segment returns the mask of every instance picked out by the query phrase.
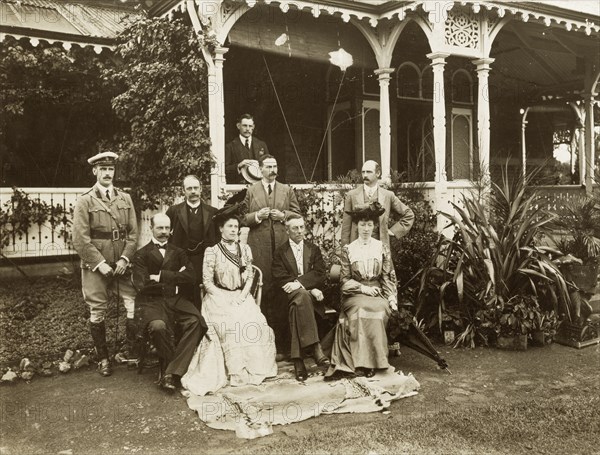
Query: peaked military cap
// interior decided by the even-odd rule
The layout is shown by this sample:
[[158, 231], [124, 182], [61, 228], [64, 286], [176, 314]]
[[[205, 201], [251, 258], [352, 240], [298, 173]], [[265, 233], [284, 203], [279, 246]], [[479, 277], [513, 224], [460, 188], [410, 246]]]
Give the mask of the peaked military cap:
[[93, 166], [100, 165], [115, 165], [119, 157], [116, 153], [108, 151], [109, 152], [102, 152], [95, 155], [87, 160], [89, 164]]

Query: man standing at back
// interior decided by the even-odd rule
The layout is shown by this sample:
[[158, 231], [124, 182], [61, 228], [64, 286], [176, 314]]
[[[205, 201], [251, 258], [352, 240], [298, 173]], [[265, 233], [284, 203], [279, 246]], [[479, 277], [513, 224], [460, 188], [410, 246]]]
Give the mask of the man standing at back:
[[131, 283], [129, 266], [137, 247], [137, 222], [133, 204], [130, 195], [113, 187], [113, 182], [118, 154], [111, 152], [102, 152], [87, 160], [93, 167], [93, 173], [97, 180], [96, 184], [79, 198], [75, 206], [72, 231], [74, 247], [81, 259], [82, 279], [82, 288], [84, 299], [90, 310], [90, 329], [98, 361], [98, 371], [103, 376], [110, 376], [112, 372], [106, 339], [105, 317], [110, 289], [122, 298], [127, 312], [126, 327], [126, 335], [130, 351], [135, 340], [136, 332], [134, 317], [134, 307], [135, 291]]
[[196, 281], [193, 286], [186, 285], [182, 287], [183, 295], [199, 307], [201, 303], [200, 291], [199, 286], [202, 281], [202, 270], [204, 250], [216, 243], [217, 237], [212, 219], [217, 209], [201, 201], [202, 186], [199, 177], [195, 175], [188, 175], [183, 180], [182, 186], [185, 198], [183, 202], [172, 206], [167, 210], [166, 214], [171, 220], [172, 235], [171, 240], [172, 244], [185, 250], [194, 267]]
[[261, 156], [268, 155], [269, 151], [266, 143], [253, 136], [255, 126], [253, 117], [249, 114], [243, 114], [239, 119], [236, 126], [240, 134], [225, 146], [226, 178], [227, 183], [245, 183], [244, 179], [241, 175], [241, 168], [246, 165], [252, 160], [258, 160]]
[[245, 216], [245, 225], [250, 228], [247, 242], [251, 249], [255, 265], [259, 267], [263, 273], [263, 301], [262, 308], [269, 324], [274, 329], [278, 349], [287, 349], [285, 335], [287, 331], [287, 312], [285, 306], [272, 302], [271, 295], [272, 280], [271, 265], [275, 248], [288, 240], [285, 224], [286, 218], [293, 213], [300, 214], [300, 207], [294, 191], [290, 186], [277, 182], [278, 168], [276, 159], [270, 155], [262, 155], [259, 160], [259, 164], [263, 178], [248, 188], [245, 200], [246, 207], [248, 212]]
[[[362, 169], [362, 176], [364, 184], [350, 191], [346, 194], [344, 206], [344, 213], [342, 222], [341, 241], [342, 246], [350, 243], [358, 238], [357, 226], [348, 213], [373, 202], [379, 202], [385, 211], [379, 220], [379, 229], [373, 233], [373, 237], [389, 245], [390, 234], [398, 239], [406, 235], [410, 230], [414, 222], [414, 213], [409, 207], [402, 203], [394, 193], [379, 186], [378, 181], [381, 176], [381, 168], [377, 162], [370, 160], [364, 163]], [[400, 220], [388, 229], [389, 215], [391, 210], [400, 216]]]

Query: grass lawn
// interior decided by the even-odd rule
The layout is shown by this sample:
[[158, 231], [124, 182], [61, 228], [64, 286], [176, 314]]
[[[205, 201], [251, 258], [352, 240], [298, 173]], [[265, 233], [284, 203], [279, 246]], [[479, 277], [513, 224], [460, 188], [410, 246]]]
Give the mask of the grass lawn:
[[380, 454], [491, 454], [522, 453], [543, 454], [583, 454], [600, 453], [600, 398], [582, 395], [568, 400], [535, 400], [480, 407], [458, 407], [454, 410], [402, 418], [393, 412], [388, 420], [369, 423], [364, 422], [348, 427], [331, 429], [324, 425], [313, 434], [299, 438], [278, 440], [271, 443], [266, 439], [260, 449], [243, 450], [239, 453], [256, 454], [294, 453], [313, 454], [375, 453]]
[[[120, 366], [110, 378], [100, 378], [92, 366], [63, 375], [0, 386], [0, 454], [33, 453], [56, 453], [66, 450], [75, 453], [110, 453], [313, 454], [600, 454], [600, 401], [599, 386], [600, 345], [577, 350], [556, 344], [519, 353], [488, 348], [456, 349], [438, 346], [454, 374], [449, 375], [437, 369], [432, 361], [408, 349], [391, 361], [397, 368], [414, 374], [421, 384], [419, 395], [392, 403], [389, 413], [324, 415], [295, 424], [275, 427], [273, 435], [252, 441], [237, 439], [233, 432], [213, 430], [205, 426], [180, 395], [166, 395], [154, 383], [156, 373], [153, 369], [141, 375]], [[36, 360], [60, 358], [66, 348], [90, 349], [91, 343], [86, 321], [89, 316], [77, 282], [54, 278], [0, 284], [0, 362], [16, 364], [23, 355]], [[108, 319], [111, 340], [114, 332], [115, 305], [113, 301]], [[124, 313], [121, 305], [119, 321], [124, 322]]]

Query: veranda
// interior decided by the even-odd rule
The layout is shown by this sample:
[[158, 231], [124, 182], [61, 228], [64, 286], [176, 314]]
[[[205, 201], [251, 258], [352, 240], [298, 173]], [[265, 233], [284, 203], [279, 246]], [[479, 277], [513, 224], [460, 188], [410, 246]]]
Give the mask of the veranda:
[[[527, 172], [527, 168], [553, 158], [553, 151], [562, 148], [568, 151], [559, 170], [551, 175], [559, 185], [541, 187], [550, 206], [557, 209], [575, 196], [591, 191], [594, 184], [597, 89], [600, 76], [597, 47], [600, 29], [598, 12], [567, 2], [538, 3], [526, 2], [334, 1], [217, 0], [156, 1], [149, 13], [156, 16], [185, 17], [196, 30], [216, 39], [215, 52], [204, 52], [209, 65], [209, 117], [213, 151], [219, 163], [224, 162], [224, 144], [236, 134], [235, 119], [242, 112], [253, 112], [258, 126], [258, 136], [267, 141], [279, 161], [283, 179], [301, 190], [358, 168], [366, 158], [381, 162], [385, 182], [394, 174], [409, 185], [416, 183], [435, 211], [446, 211], [477, 184], [487, 185], [497, 175], [499, 166], [508, 162], [516, 172]], [[50, 223], [33, 224], [25, 236], [14, 235], [2, 253], [9, 258], [73, 255], [68, 236], [61, 235], [77, 197], [84, 188], [27, 188], [23, 189], [32, 197], [60, 207], [63, 213]], [[242, 188], [225, 182], [224, 169], [218, 167], [212, 176], [210, 199], [214, 205], [222, 204], [224, 195]], [[77, 44], [77, 40], [29, 30], [28, 35], [4, 25], [3, 36]], [[353, 64], [344, 71], [329, 62], [329, 54], [341, 47], [353, 56]], [[326, 195], [324, 206], [342, 203], [331, 185], [322, 185], [318, 191]], [[142, 213], [140, 242], [147, 241], [149, 212]], [[12, 190], [3, 187], [0, 196], [5, 204]], [[445, 225], [439, 216], [438, 231]]]

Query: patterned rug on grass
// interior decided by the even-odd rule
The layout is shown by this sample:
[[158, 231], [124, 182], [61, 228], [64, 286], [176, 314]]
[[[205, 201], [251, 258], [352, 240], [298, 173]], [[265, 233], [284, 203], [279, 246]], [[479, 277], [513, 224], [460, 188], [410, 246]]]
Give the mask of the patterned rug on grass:
[[260, 386], [225, 387], [213, 395], [199, 396], [183, 391], [189, 407], [197, 412], [201, 420], [213, 429], [233, 430], [241, 437], [257, 437], [271, 433], [271, 425], [284, 425], [305, 420], [322, 414], [345, 413], [363, 413], [384, 411], [392, 401], [418, 394], [419, 384], [411, 374], [405, 375], [391, 367], [385, 371], [381, 371], [371, 378], [359, 377], [328, 382], [324, 381], [323, 376], [314, 363], [306, 361], [310, 376], [303, 384], [295, 380], [292, 363], [282, 362], [278, 363], [278, 377], [264, 381]]

